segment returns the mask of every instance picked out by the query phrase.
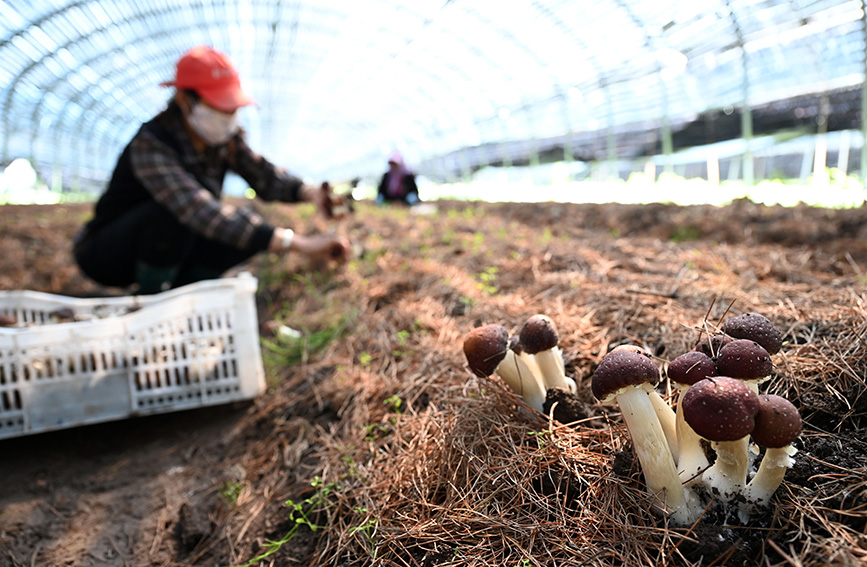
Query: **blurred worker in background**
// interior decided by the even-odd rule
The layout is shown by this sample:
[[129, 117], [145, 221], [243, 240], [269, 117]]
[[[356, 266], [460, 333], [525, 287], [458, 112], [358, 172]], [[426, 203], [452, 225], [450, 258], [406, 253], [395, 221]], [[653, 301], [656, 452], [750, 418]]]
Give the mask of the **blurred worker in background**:
[[383, 175], [378, 188], [376, 203], [380, 205], [386, 202], [402, 202], [410, 206], [420, 204], [420, 200], [414, 174], [404, 164], [401, 154], [395, 151], [388, 159], [389, 169]]
[[138, 284], [138, 293], [148, 294], [206, 279], [213, 279], [260, 252], [297, 253], [313, 259], [348, 260], [350, 243], [341, 238], [295, 234], [289, 227], [274, 227], [253, 211], [220, 201], [225, 174], [230, 170], [242, 177], [263, 201], [314, 202], [322, 213], [330, 217], [330, 196], [324, 187], [308, 185], [251, 150], [237, 121], [237, 109], [255, 103], [241, 88], [238, 74], [227, 55], [201, 45], [184, 54], [177, 63], [175, 79], [161, 85], [175, 87], [175, 92], [166, 109], [142, 126], [121, 155], [106, 190], [95, 205], [94, 216], [77, 235], [73, 253], [83, 273], [103, 285], [121, 287]]

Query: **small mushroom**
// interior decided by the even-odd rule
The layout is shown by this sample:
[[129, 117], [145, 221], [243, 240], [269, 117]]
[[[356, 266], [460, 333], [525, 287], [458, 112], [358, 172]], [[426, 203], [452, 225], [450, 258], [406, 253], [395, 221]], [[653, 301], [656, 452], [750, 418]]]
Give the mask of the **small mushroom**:
[[749, 466], [748, 448], [750, 434], [755, 426], [755, 417], [759, 408], [758, 395], [740, 380], [723, 376], [704, 378], [691, 386], [684, 395], [682, 404], [684, 419], [698, 435], [712, 442], [712, 446], [716, 453], [715, 461], [702, 475], [702, 481], [709, 490], [716, 493], [725, 502], [733, 500], [744, 488]]
[[463, 343], [463, 350], [471, 371], [478, 376], [485, 377], [493, 374], [509, 349], [509, 333], [504, 326], [497, 324], [489, 324], [472, 329], [465, 337]]
[[647, 487], [663, 505], [656, 507], [669, 513], [673, 524], [684, 525], [694, 522], [699, 516], [700, 510], [691, 492], [687, 493], [680, 481], [669, 447], [653, 406], [647, 394], [659, 377], [659, 370], [650, 357], [634, 351], [615, 349], [603, 357], [593, 374], [591, 388], [595, 397], [602, 402], [616, 401], [621, 408], [622, 416], [633, 442], [635, 452], [640, 462]]
[[779, 331], [767, 317], [758, 313], [744, 313], [723, 323], [720, 330], [726, 334], [736, 339], [747, 339], [752, 340], [761, 345], [771, 355], [775, 354], [780, 351], [782, 344], [782, 337]]
[[463, 349], [469, 367], [477, 376], [486, 377], [495, 373], [503, 379], [513, 391], [523, 398], [528, 405], [541, 412], [546, 398], [545, 388], [531, 368], [510, 347], [510, 336], [504, 326], [497, 324], [488, 324], [471, 330], [464, 338]]
[[753, 440], [759, 445], [765, 448], [765, 453], [761, 461], [757, 472], [747, 485], [745, 492], [748, 512], [760, 508], [768, 506], [771, 498], [781, 483], [787, 470], [793, 466], [794, 462], [792, 458], [797, 451], [792, 444], [800, 435], [802, 428], [802, 420], [797, 408], [788, 400], [779, 395], [759, 395], [759, 409], [752, 434]]
[[565, 375], [562, 353], [559, 347], [559, 336], [555, 325], [551, 318], [542, 314], [537, 314], [529, 318], [522, 327], [519, 334], [519, 341], [524, 351], [534, 358], [538, 365], [546, 388], [563, 388], [573, 393], [577, 393], [576, 383]]
[[710, 464], [701, 443], [701, 438], [684, 419], [683, 412], [683, 399], [686, 391], [697, 382], [703, 379], [717, 375], [716, 364], [708, 355], [701, 351], [694, 350], [681, 354], [668, 364], [667, 375], [679, 390], [675, 422], [677, 438], [678, 453], [676, 460], [679, 476], [687, 486], [701, 482], [701, 472], [708, 468]]
[[749, 339], [735, 339], [722, 346], [716, 359], [718, 374], [745, 381], [754, 392], [758, 393], [758, 384], [767, 380], [770, 376], [773, 369], [773, 363], [767, 350], [758, 343]]
[[[675, 412], [669, 404], [655, 389], [648, 390], [648, 396], [655, 410], [673, 458], [676, 464], [678, 457], [678, 450], [676, 428], [676, 419]], [[643, 348], [632, 344], [621, 344], [612, 349], [612, 352], [623, 350], [637, 353], [652, 361], [652, 358], [649, 352]]]

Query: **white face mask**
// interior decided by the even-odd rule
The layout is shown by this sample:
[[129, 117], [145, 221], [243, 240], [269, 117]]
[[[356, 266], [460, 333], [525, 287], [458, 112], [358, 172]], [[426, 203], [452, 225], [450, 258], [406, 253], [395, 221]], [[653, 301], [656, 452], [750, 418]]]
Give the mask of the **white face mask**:
[[240, 130], [237, 119], [237, 113], [228, 114], [211, 108], [204, 104], [197, 103], [193, 107], [192, 111], [186, 118], [194, 131], [209, 145], [219, 145], [226, 142]]

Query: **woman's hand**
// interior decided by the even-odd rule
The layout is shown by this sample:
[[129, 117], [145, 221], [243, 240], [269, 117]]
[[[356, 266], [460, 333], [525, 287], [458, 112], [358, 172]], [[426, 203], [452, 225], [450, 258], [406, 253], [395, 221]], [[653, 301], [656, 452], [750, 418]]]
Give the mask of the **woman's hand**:
[[332, 260], [338, 262], [345, 262], [350, 259], [351, 251], [351, 245], [348, 239], [328, 236], [305, 236], [296, 234], [293, 239], [290, 250], [306, 256], [311, 259], [328, 260]]
[[270, 252], [284, 253], [293, 252], [306, 256], [311, 259], [332, 260], [339, 262], [344, 262], [350, 260], [352, 247], [349, 239], [329, 236], [306, 236], [297, 234], [286, 228], [276, 227], [268, 248]]

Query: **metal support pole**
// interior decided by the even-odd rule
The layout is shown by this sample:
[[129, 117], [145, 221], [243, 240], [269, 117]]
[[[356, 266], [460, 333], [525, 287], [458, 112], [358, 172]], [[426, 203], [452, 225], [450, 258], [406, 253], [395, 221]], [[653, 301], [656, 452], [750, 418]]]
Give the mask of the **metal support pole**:
[[750, 87], [746, 52], [742, 44], [743, 98], [743, 106], [741, 118], [742, 136], [745, 142], [745, 149], [743, 163], [743, 179], [746, 185], [752, 186], [755, 182], [753, 157], [751, 145], [753, 136], [753, 125], [750, 101]]
[[864, 87], [867, 82], [867, 0], [862, 0], [862, 30], [865, 47], [864, 54], [864, 75], [865, 79], [861, 85], [861, 125], [862, 143], [860, 153], [860, 168], [861, 180], [867, 188], [867, 119], [865, 119], [865, 111], [867, 111], [867, 88]]

